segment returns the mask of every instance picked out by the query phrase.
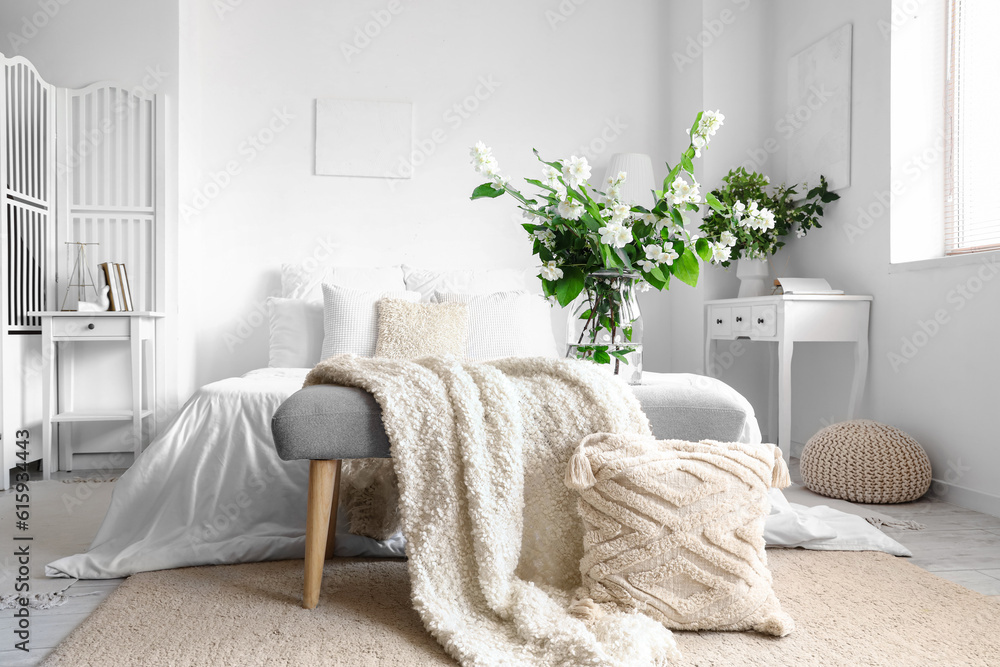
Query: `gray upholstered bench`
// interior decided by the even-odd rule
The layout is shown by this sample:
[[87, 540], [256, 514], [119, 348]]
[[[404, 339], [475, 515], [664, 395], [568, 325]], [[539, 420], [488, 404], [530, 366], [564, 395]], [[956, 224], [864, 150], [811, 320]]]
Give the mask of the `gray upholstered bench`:
[[[297, 391], [279, 407], [272, 419], [272, 434], [278, 454], [284, 460], [310, 460], [303, 607], [314, 608], [318, 602], [324, 558], [332, 557], [335, 537], [341, 460], [356, 458], [382, 458], [390, 456], [389, 443], [382, 426], [380, 408], [372, 395], [360, 389], [330, 385], [316, 385]], [[643, 374], [643, 384], [632, 388], [651, 424], [653, 435], [660, 439], [696, 440], [711, 439], [725, 442], [759, 440], [759, 432], [752, 408], [742, 395], [718, 380], [698, 375], [647, 373]]]

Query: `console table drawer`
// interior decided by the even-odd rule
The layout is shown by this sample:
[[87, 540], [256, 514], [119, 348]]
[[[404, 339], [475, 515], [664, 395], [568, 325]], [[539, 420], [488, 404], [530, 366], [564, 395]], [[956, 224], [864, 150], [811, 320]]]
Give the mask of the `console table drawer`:
[[750, 306], [732, 307], [732, 321], [733, 319], [732, 329], [734, 333], [749, 335], [752, 330], [752, 310]]
[[725, 307], [716, 307], [710, 309], [709, 323], [710, 325], [710, 332], [712, 336], [729, 336], [732, 332], [732, 309]]
[[777, 328], [776, 316], [777, 310], [776, 305], [756, 305], [752, 307], [751, 317], [752, 321], [752, 333], [753, 337], [772, 337], [776, 336]]
[[130, 333], [130, 320], [128, 316], [116, 317], [62, 317], [54, 316], [52, 320], [52, 334], [53, 338], [64, 337], [93, 337], [97, 338], [116, 337], [128, 337]]

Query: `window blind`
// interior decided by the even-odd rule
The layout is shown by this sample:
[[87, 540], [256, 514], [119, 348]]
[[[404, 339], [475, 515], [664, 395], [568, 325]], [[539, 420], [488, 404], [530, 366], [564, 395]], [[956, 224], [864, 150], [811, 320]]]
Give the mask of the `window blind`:
[[1000, 3], [996, 0], [950, 0], [947, 27], [948, 48], [945, 123], [945, 250], [950, 256], [1000, 248], [1000, 131], [997, 127], [997, 118], [1000, 111], [1000, 42], [995, 31], [1000, 24]]

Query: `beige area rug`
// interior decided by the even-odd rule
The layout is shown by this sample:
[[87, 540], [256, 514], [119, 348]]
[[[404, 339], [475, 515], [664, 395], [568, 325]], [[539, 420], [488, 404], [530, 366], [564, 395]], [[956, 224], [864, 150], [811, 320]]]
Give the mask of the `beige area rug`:
[[[335, 560], [327, 562], [319, 606], [313, 611], [301, 609], [302, 561], [192, 568], [133, 575], [48, 657], [44, 665], [99, 666], [113, 665], [178, 666], [297, 666], [301, 665], [396, 666], [454, 664], [424, 630], [416, 613], [409, 607], [409, 583], [404, 560]], [[849, 665], [853, 666], [1000, 665], [1000, 604], [893, 557], [877, 552], [810, 552], [791, 550], [769, 552], [776, 592], [798, 625], [794, 634], [780, 639], [749, 633], [676, 633], [686, 666], [761, 665]]]
[[[15, 581], [19, 565], [14, 554], [17, 547], [28, 543], [30, 550], [30, 570], [29, 581], [33, 607], [44, 607], [61, 604], [64, 600], [61, 593], [77, 580], [69, 578], [50, 578], [45, 576], [44, 569], [46, 564], [58, 559], [85, 551], [95, 536], [110, 504], [114, 481], [106, 481], [96, 478], [92, 480], [74, 481], [69, 483], [58, 481], [32, 481], [28, 483], [28, 530], [19, 530], [15, 504], [19, 504], [15, 489], [0, 494], [0, 609], [15, 607]], [[14, 537], [31, 536], [31, 541], [14, 541]]]

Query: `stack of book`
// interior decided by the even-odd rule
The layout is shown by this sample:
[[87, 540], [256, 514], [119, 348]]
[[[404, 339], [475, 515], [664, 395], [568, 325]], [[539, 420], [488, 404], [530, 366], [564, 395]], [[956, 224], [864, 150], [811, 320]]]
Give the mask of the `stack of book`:
[[109, 289], [110, 311], [133, 311], [133, 304], [129, 280], [125, 265], [121, 263], [106, 262], [99, 265], [103, 272]]

